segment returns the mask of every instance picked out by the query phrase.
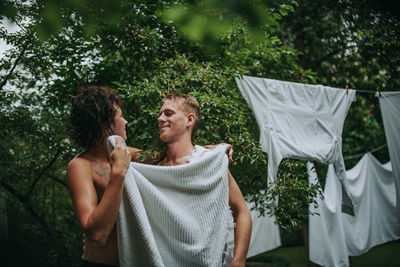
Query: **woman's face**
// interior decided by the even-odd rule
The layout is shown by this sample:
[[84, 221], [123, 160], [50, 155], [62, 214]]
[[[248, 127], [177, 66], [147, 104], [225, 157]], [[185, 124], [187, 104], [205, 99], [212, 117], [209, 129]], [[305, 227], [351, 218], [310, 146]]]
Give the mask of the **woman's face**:
[[114, 120], [113, 134], [121, 136], [125, 141], [127, 140], [126, 131], [126, 129], [125, 128], [128, 122], [125, 120], [122, 114], [121, 108], [118, 106], [116, 106], [116, 111], [115, 115]]

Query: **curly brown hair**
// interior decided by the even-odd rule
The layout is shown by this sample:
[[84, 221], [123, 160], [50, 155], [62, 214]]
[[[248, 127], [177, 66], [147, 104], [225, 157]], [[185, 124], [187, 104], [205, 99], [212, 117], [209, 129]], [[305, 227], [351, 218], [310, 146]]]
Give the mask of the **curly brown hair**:
[[71, 102], [71, 109], [69, 121], [69, 137], [85, 149], [101, 144], [104, 140], [112, 131], [112, 127], [114, 124], [114, 118], [116, 110], [115, 105], [121, 106], [122, 102], [116, 93], [113, 92], [111, 88], [104, 86], [90, 86], [79, 88], [76, 96], [72, 97]]

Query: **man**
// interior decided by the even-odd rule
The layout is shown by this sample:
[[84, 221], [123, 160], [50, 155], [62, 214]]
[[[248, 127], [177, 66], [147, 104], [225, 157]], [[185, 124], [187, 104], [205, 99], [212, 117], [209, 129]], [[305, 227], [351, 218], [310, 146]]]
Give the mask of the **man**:
[[113, 152], [109, 154], [107, 146], [107, 138], [111, 135], [120, 135], [125, 141], [127, 138], [125, 128], [127, 123], [122, 114], [120, 106], [122, 101], [109, 87], [90, 86], [79, 90], [78, 94], [71, 99], [70, 127], [70, 137], [86, 150], [70, 161], [67, 167], [67, 177], [69, 190], [76, 214], [84, 234], [84, 245], [81, 266], [119, 266], [119, 259], [117, 241], [116, 224], [124, 186], [124, 179], [131, 160], [136, 160], [140, 154], [140, 149], [128, 147], [129, 151], [124, 148], [122, 143], [118, 140]]
[[[174, 94], [167, 95], [162, 102], [162, 106], [160, 110], [158, 119], [160, 132], [160, 139], [167, 144], [167, 152], [165, 157], [160, 161], [159, 165], [166, 166], [173, 166], [187, 163], [197, 150], [202, 148], [196, 147], [196, 151], [192, 143], [192, 135], [199, 125], [200, 115], [200, 111], [198, 101], [192, 96], [188, 95]], [[236, 224], [235, 231], [235, 244], [233, 258], [230, 266], [245, 266], [245, 262], [250, 239], [252, 223], [250, 213], [244, 200], [240, 190], [234, 179], [228, 169], [229, 189], [229, 204]]]

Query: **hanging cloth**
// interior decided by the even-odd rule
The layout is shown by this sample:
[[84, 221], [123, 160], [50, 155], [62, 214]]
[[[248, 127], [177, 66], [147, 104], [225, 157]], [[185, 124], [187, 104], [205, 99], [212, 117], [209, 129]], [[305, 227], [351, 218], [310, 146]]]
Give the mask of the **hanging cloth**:
[[[309, 215], [309, 256], [311, 261], [325, 267], [345, 267], [349, 266], [348, 252], [347, 249], [345, 233], [342, 220], [341, 221], [342, 213], [340, 208], [342, 201], [342, 187], [335, 175], [335, 172], [332, 163], [328, 168], [324, 191], [324, 199], [317, 198], [318, 207], [316, 208], [312, 205], [310, 205], [310, 213], [317, 213], [320, 215]], [[317, 184], [318, 182], [317, 176], [313, 168], [313, 164], [307, 161], [307, 168], [309, 176], [309, 184]]]
[[366, 252], [374, 246], [400, 238], [400, 219], [396, 214], [396, 193], [391, 163], [381, 164], [371, 153], [366, 153], [356, 166], [345, 172], [349, 183], [349, 193], [352, 197], [354, 208], [355, 216], [350, 216], [346, 214], [342, 214], [342, 219], [344, 226], [348, 250], [350, 256], [356, 256]]
[[234, 78], [244, 98], [253, 111], [260, 130], [260, 142], [262, 151], [268, 154], [268, 182], [274, 182], [280, 161], [284, 158], [294, 158], [306, 160], [315, 160], [327, 164], [333, 163], [338, 177], [345, 183], [345, 170], [341, 147], [342, 145], [341, 137], [344, 121], [351, 103], [355, 100], [355, 91], [339, 89], [320, 85], [311, 85], [245, 76], [240, 79]]
[[[317, 198], [318, 206], [317, 209], [310, 204], [310, 211], [320, 215], [309, 216], [310, 242], [310, 260], [323, 266], [348, 266], [348, 256], [357, 256], [366, 252], [374, 246], [400, 238], [400, 220], [396, 213], [396, 195], [393, 176], [390, 162], [382, 165], [372, 154], [366, 153], [354, 167], [345, 173], [348, 180], [348, 192], [353, 202], [354, 208], [354, 217], [339, 211], [339, 207], [342, 188], [333, 170], [332, 164], [329, 166], [326, 181], [323, 199]], [[313, 165], [308, 163], [309, 183], [317, 183], [317, 178], [315, 172], [311, 170]]]
[[397, 195], [397, 199], [396, 203], [397, 211], [398, 216], [400, 216], [400, 140], [400, 92], [382, 92], [379, 98], [379, 102], [382, 115], [385, 133], [388, 146], [389, 154], [393, 169], [393, 175], [395, 180], [395, 184]]
[[[263, 216], [261, 216], [259, 211], [255, 210], [252, 210], [255, 204], [247, 202], [246, 203], [251, 213], [252, 223], [252, 228], [250, 244], [248, 249], [247, 258], [251, 257], [264, 252], [269, 251], [281, 246], [281, 240], [280, 235], [279, 228], [277, 224], [275, 224], [275, 216], [266, 214]], [[232, 228], [229, 234], [229, 244], [230, 251], [234, 251], [234, 229]]]

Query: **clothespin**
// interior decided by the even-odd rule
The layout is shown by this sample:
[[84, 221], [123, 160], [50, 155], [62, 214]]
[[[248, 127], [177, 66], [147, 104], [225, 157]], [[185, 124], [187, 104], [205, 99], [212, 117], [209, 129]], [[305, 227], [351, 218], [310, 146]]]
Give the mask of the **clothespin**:
[[378, 86], [376, 89], [378, 93], [379, 97], [381, 97], [381, 95], [380, 88]]
[[347, 83], [345, 87], [346, 89], [346, 93], [348, 96], [348, 89], [349, 87]]

